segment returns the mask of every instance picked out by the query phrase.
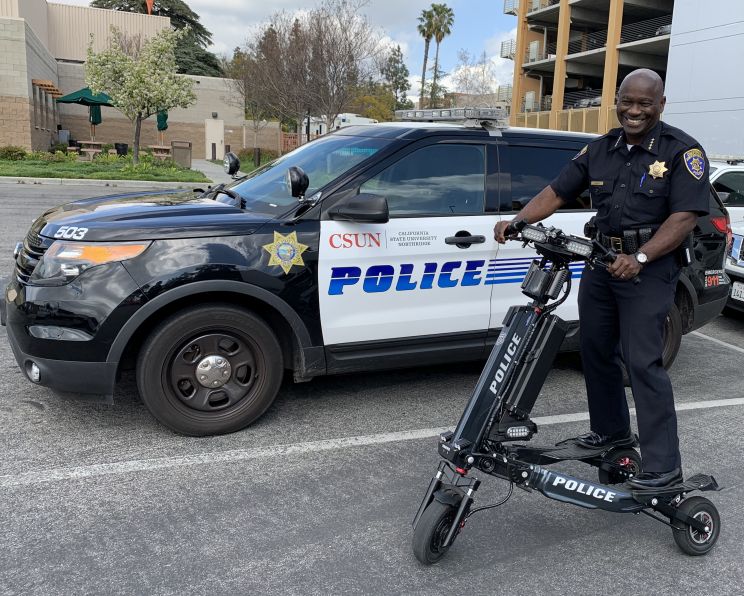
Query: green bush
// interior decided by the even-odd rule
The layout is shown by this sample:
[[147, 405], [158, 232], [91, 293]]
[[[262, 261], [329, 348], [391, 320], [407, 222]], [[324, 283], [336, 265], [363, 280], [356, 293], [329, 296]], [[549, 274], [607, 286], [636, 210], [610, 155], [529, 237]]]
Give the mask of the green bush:
[[24, 147], [8, 145], [10, 146], [6, 146], [0, 147], [0, 159], [15, 161], [25, 160], [27, 153]]
[[101, 148], [101, 149], [104, 154], [108, 154], [109, 150], [115, 149], [113, 144], [103, 144]]
[[61, 152], [66, 153], [67, 151], [67, 144], [63, 143], [56, 143], [51, 146], [51, 151], [52, 153]]
[[[243, 165], [253, 164], [254, 152], [254, 148], [246, 148], [239, 151], [238, 156]], [[278, 152], [273, 150], [261, 148], [261, 164], [264, 164], [275, 159], [279, 156]]]
[[122, 160], [127, 159], [116, 155], [109, 154], [105, 151], [98, 154], [94, 157], [94, 162], [101, 164], [115, 164]]

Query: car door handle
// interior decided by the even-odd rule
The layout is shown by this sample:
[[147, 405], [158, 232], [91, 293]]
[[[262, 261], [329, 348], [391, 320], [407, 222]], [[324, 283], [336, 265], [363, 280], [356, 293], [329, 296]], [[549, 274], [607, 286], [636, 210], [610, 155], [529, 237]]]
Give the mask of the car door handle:
[[481, 235], [468, 235], [466, 236], [451, 236], [445, 238], [445, 243], [449, 245], [467, 245], [485, 243], [485, 236]]

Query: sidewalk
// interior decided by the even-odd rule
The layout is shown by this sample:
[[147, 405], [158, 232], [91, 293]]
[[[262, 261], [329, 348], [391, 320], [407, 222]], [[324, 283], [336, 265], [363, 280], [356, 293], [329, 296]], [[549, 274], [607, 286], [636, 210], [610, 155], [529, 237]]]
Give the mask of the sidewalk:
[[122, 180], [105, 180], [62, 178], [45, 178], [23, 177], [0, 176], [0, 184], [56, 185], [77, 186], [95, 186], [162, 189], [193, 188], [204, 188], [208, 185], [231, 182], [232, 178], [225, 173], [224, 168], [220, 165], [214, 164], [206, 160], [192, 159], [192, 169], [203, 173], [213, 182], [169, 182]]

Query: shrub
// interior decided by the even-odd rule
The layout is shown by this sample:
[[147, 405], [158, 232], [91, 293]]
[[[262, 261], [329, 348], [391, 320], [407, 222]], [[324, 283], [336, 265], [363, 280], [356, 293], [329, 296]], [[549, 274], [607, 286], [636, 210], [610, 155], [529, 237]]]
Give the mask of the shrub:
[[101, 148], [101, 149], [104, 154], [108, 154], [109, 150], [115, 149], [113, 144], [103, 144]]
[[121, 158], [117, 155], [112, 155], [105, 151], [98, 154], [94, 157], [94, 161], [99, 164], [115, 164], [119, 162], [125, 158]]
[[56, 143], [51, 146], [51, 151], [52, 153], [61, 152], [66, 153], [67, 149], [67, 144], [63, 143]]
[[[238, 156], [242, 164], [253, 164], [254, 150], [253, 148], [246, 148], [239, 151]], [[275, 159], [279, 156], [278, 152], [274, 150], [261, 148], [261, 164], [264, 164]]]
[[24, 147], [8, 145], [10, 146], [6, 146], [0, 147], [0, 159], [15, 161], [19, 161], [26, 158], [27, 152]]

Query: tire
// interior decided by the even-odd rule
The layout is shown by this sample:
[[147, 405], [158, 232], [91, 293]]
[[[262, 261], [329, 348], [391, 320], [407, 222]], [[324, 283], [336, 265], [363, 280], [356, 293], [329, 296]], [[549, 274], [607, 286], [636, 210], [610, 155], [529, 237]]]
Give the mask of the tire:
[[[642, 464], [641, 457], [635, 449], [629, 448], [619, 448], [611, 450], [605, 457], [603, 461], [608, 461], [618, 465], [634, 476], [638, 475], [642, 470]], [[629, 479], [616, 471], [607, 471], [599, 468], [598, 473], [598, 478], [600, 483], [606, 485], [621, 484]]]
[[704, 555], [712, 549], [716, 542], [720, 533], [720, 516], [715, 506], [709, 499], [699, 496], [695, 496], [685, 500], [678, 506], [678, 510], [707, 524], [710, 530], [707, 534], [700, 532], [685, 524], [676, 523], [684, 527], [680, 529], [673, 528], [673, 537], [678, 547], [687, 554], [693, 556]]
[[456, 508], [433, 500], [425, 510], [414, 530], [412, 541], [412, 546], [415, 557], [423, 564], [428, 565], [438, 562], [446, 553], [450, 547], [443, 547], [442, 544], [450, 529], [456, 513]]
[[225, 304], [212, 304], [192, 307], [179, 312], [164, 321], [153, 330], [140, 351], [136, 368], [139, 393], [145, 406], [160, 423], [181, 434], [192, 436], [218, 435], [237, 431], [257, 420], [274, 401], [283, 377], [282, 351], [275, 335], [262, 319], [247, 311]]
[[673, 303], [671, 308], [665, 320], [664, 331], [663, 358], [663, 366], [667, 371], [671, 367], [677, 356], [680, 348], [682, 336], [682, 321], [680, 312], [676, 304]]

